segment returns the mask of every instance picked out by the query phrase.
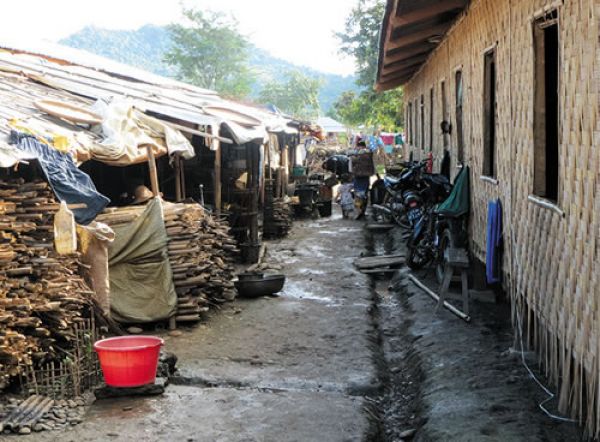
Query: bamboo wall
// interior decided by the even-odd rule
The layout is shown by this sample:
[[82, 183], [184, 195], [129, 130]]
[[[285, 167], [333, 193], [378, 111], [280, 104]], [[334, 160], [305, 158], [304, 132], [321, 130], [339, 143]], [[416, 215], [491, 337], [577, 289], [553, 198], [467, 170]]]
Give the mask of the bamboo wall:
[[[418, 101], [423, 93], [425, 100], [425, 151], [410, 145], [416, 159], [425, 157], [431, 144], [436, 163], [443, 157], [443, 141], [440, 124], [443, 118], [441, 82], [445, 82], [452, 132], [450, 146], [452, 165], [456, 166], [455, 71], [462, 68], [464, 90], [463, 119], [466, 163], [471, 166], [472, 177], [471, 249], [478, 260], [485, 261], [487, 206], [489, 200], [500, 198], [503, 205], [505, 249], [503, 267], [506, 288], [511, 292], [518, 317], [526, 316], [530, 340], [537, 349], [548, 375], [560, 388], [560, 409], [581, 420], [591, 435], [600, 436], [600, 368], [599, 363], [600, 343], [599, 307], [600, 295], [600, 120], [598, 115], [600, 72], [599, 28], [600, 4], [599, 0], [566, 0], [554, 3], [542, 0], [474, 0], [423, 68], [405, 87], [405, 103]], [[560, 54], [559, 126], [559, 200], [555, 207], [545, 207], [529, 198], [533, 191], [534, 46], [532, 21], [541, 10], [558, 6]], [[483, 80], [484, 53], [493, 46], [496, 50], [497, 120], [496, 147], [498, 167], [496, 181], [481, 179], [483, 164]], [[429, 94], [434, 86], [433, 140], [429, 140]]]

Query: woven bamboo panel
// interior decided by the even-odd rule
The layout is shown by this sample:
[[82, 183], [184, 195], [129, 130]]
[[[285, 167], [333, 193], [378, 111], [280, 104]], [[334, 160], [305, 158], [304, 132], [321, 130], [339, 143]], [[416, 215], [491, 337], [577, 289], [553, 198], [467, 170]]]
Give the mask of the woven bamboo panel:
[[[455, 92], [455, 70], [461, 68], [464, 88], [463, 109], [464, 157], [472, 172], [471, 246], [475, 257], [485, 260], [487, 212], [487, 201], [500, 198], [503, 204], [505, 249], [504, 263], [505, 287], [511, 292], [515, 310], [526, 319], [526, 334], [538, 353], [548, 376], [560, 389], [560, 411], [581, 420], [591, 436], [600, 437], [600, 315], [600, 123], [599, 110], [600, 58], [599, 37], [600, 3], [596, 0], [566, 0], [558, 3], [560, 55], [559, 126], [559, 200], [555, 211], [529, 200], [533, 190], [534, 150], [534, 46], [532, 22], [540, 11], [554, 7], [552, 1], [532, 0], [475, 0], [436, 50], [428, 62], [405, 87], [405, 102], [414, 102], [424, 95], [425, 123], [429, 125], [429, 94], [432, 86], [435, 94], [432, 141], [428, 139], [429, 129], [425, 130], [425, 150], [410, 145], [416, 159], [427, 156], [430, 144], [437, 163], [443, 156], [443, 140], [439, 125], [443, 118], [442, 100], [440, 83], [444, 80], [450, 117], [453, 127], [450, 145], [452, 165], [457, 163], [457, 147]], [[497, 184], [480, 179], [483, 169], [483, 117], [484, 53], [491, 48], [496, 50]]]

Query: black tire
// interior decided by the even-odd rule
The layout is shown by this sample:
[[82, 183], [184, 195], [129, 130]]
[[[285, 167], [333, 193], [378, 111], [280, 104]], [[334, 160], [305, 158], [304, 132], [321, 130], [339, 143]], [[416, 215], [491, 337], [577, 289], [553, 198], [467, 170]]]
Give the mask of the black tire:
[[377, 210], [376, 208], [372, 207], [371, 206], [370, 215], [370, 216], [373, 222], [384, 224], [390, 224], [394, 221], [393, 220], [390, 215], [389, 215], [385, 212], [381, 210]]
[[451, 234], [449, 230], [445, 229], [442, 234], [440, 239], [438, 257], [436, 264], [436, 276], [437, 282], [441, 285], [443, 280], [445, 268], [444, 256], [446, 249], [450, 247], [453, 243]]
[[318, 209], [320, 217], [330, 217], [332, 214], [332, 201], [328, 201], [319, 206]]
[[407, 258], [407, 266], [413, 270], [419, 270], [426, 266], [430, 262], [432, 258], [431, 254], [426, 246], [422, 240], [413, 247], [409, 249], [409, 254]]
[[404, 229], [409, 230], [413, 229], [408, 219], [408, 217], [406, 211], [404, 211], [404, 212], [396, 221], [398, 225]]

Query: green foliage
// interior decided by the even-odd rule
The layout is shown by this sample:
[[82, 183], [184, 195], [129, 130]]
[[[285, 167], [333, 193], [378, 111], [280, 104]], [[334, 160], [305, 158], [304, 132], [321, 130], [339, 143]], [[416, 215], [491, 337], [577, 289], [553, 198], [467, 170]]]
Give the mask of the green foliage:
[[358, 0], [356, 5], [346, 20], [344, 32], [335, 34], [340, 41], [340, 51], [355, 58], [356, 62], [357, 84], [363, 88], [360, 92], [346, 91], [340, 95], [330, 111], [330, 116], [338, 119], [351, 126], [358, 126], [363, 125], [370, 128], [378, 128], [388, 131], [396, 131], [403, 125], [401, 108], [402, 110], [403, 90], [399, 88], [381, 93], [376, 93], [373, 89], [376, 75], [379, 51], [378, 51], [380, 27], [385, 8], [385, 0]]
[[346, 19], [344, 32], [335, 33], [340, 42], [340, 51], [345, 54], [354, 57], [356, 61], [357, 84], [367, 88], [372, 88], [375, 78], [377, 66], [379, 38], [380, 29], [385, 9], [385, 0], [358, 0], [356, 5]]
[[399, 107], [402, 103], [403, 93], [402, 89], [395, 89], [381, 93], [376, 93], [372, 91], [365, 90], [359, 94], [349, 91], [342, 94], [334, 104], [328, 115], [339, 120], [346, 124], [355, 127], [363, 125], [370, 128], [378, 128], [385, 131], [395, 132], [402, 126], [401, 115], [399, 111]]
[[308, 119], [315, 119], [319, 114], [320, 109], [318, 96], [321, 85], [321, 80], [308, 76], [297, 70], [292, 70], [287, 72], [284, 81], [270, 81], [265, 84], [259, 94], [258, 101], [264, 104], [273, 104], [285, 112], [296, 117]]
[[182, 80], [207, 89], [215, 90], [225, 96], [241, 98], [246, 96], [250, 93], [253, 80], [251, 72], [248, 66], [248, 55], [249, 44], [245, 37], [237, 31], [238, 25], [236, 20], [221, 13], [188, 9], [184, 11], [184, 16], [189, 20], [189, 25], [174, 24], [169, 26], [172, 44], [171, 49], [166, 52], [164, 59], [166, 63], [178, 68], [178, 77]]

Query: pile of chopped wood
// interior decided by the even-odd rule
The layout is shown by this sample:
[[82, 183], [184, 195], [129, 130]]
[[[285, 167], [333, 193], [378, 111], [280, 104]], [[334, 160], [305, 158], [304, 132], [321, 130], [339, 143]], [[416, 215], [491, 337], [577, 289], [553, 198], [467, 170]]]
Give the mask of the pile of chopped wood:
[[83, 314], [88, 314], [92, 292], [79, 275], [78, 254], [62, 256], [55, 253], [53, 241], [53, 228], [54, 216], [60, 207], [47, 183], [42, 181], [26, 182], [21, 179], [0, 182], [0, 387], [11, 377], [22, 373], [31, 364], [63, 359], [64, 355], [58, 353], [59, 349], [68, 349], [74, 342], [73, 324], [82, 321]]
[[[168, 254], [173, 273], [173, 279], [178, 299], [176, 321], [180, 323], [198, 321], [201, 313], [206, 312], [212, 304], [216, 304], [231, 300], [236, 296], [233, 282], [234, 272], [233, 262], [238, 252], [235, 240], [229, 235], [229, 226], [207, 214], [199, 204], [171, 203], [163, 202], [165, 225], [168, 238]], [[111, 226], [133, 221], [137, 215], [144, 210], [144, 206], [132, 206], [121, 208], [109, 208], [96, 219]]]
[[267, 204], [264, 211], [263, 232], [264, 239], [269, 239], [282, 238], [287, 236], [292, 226], [293, 213], [289, 198], [278, 198]]
[[169, 238], [168, 249], [178, 301], [177, 322], [198, 321], [200, 312], [207, 311], [211, 304], [234, 300], [235, 290], [233, 282], [234, 272], [233, 262], [238, 251], [235, 240], [228, 234], [229, 226], [206, 214], [199, 204], [173, 204], [165, 203], [165, 219], [167, 234]]

